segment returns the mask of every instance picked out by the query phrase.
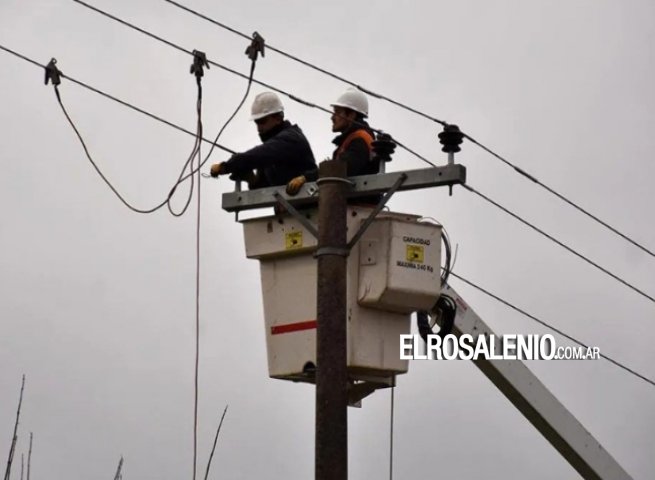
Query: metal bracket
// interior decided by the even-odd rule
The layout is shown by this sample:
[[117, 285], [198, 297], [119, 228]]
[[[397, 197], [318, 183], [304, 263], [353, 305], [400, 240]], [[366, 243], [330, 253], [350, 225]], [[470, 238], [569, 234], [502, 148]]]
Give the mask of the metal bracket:
[[252, 41], [245, 51], [245, 53], [251, 61], [256, 61], [260, 52], [263, 58], [265, 55], [265, 42], [264, 38], [255, 31], [253, 34]]
[[203, 51], [193, 50], [193, 63], [190, 68], [190, 73], [194, 75], [199, 79], [204, 76], [204, 68], [210, 69], [206, 55]]
[[348, 257], [351, 249], [347, 248], [331, 247], [327, 247], [322, 247], [316, 250], [313, 256], [316, 258], [326, 255], [332, 255], [337, 256]]
[[317, 180], [315, 184], [319, 185], [323, 183], [343, 183], [349, 186], [353, 186], [354, 182], [353, 181], [348, 179], [349, 178], [335, 177], [322, 177]]
[[383, 383], [367, 381], [362, 382], [355, 382], [349, 383], [348, 394], [348, 405], [352, 407], [361, 408], [361, 400], [373, 393], [379, 389], [394, 387], [395, 381], [387, 382]]
[[273, 195], [292, 216], [296, 219], [318, 240], [318, 231], [316, 227], [304, 216], [292, 205], [287, 201], [279, 191], [276, 191]]
[[352, 249], [385, 206], [388, 201], [391, 197], [400, 187], [407, 178], [407, 174], [402, 173], [396, 182], [387, 192], [379, 202], [375, 208], [367, 218], [360, 228], [347, 245], [348, 250]]
[[47, 85], [50, 80], [54, 86], [58, 86], [61, 82], [61, 76], [63, 76], [62, 72], [56, 67], [57, 60], [54, 58], [52, 58], [45, 68], [45, 84]]
[[[349, 177], [348, 181], [352, 182], [352, 186], [346, 191], [346, 198], [351, 199], [385, 193], [390, 190], [402, 175], [406, 175], [406, 179], [396, 191], [402, 191], [460, 184], [464, 184], [466, 180], [466, 168], [458, 163], [439, 167], [378, 174]], [[274, 193], [281, 191], [279, 186], [252, 190], [243, 192], [227, 192], [222, 195], [222, 208], [228, 212], [273, 207], [279, 202]], [[282, 191], [279, 198], [283, 198], [297, 207], [317, 203], [316, 193], [317, 187], [315, 182], [307, 182], [296, 196], [291, 196]]]

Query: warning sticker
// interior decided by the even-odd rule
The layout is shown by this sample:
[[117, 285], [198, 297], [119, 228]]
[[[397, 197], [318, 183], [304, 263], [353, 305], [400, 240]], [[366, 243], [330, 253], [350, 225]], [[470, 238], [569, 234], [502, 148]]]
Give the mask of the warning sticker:
[[419, 245], [408, 244], [406, 247], [406, 260], [409, 262], [424, 263], [424, 247]]
[[289, 232], [285, 234], [285, 246], [286, 250], [294, 249], [297, 248], [301, 248], [303, 245], [303, 240], [302, 231], [292, 231], [294, 232]]

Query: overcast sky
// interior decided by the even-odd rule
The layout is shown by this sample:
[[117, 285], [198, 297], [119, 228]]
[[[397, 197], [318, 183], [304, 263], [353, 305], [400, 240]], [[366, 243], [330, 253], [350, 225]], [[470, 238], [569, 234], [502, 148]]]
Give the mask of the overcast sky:
[[[191, 477], [195, 290], [195, 212], [177, 220], [164, 211], [145, 216], [127, 211], [95, 173], [38, 68], [0, 50], [1, 129], [0, 222], [0, 455], [8, 452], [22, 373], [27, 379], [13, 478], [19, 478], [21, 453], [27, 453], [29, 432], [34, 432], [32, 478], [112, 479], [120, 455], [125, 455], [125, 479], [178, 479]], [[246, 33], [259, 32], [269, 43], [453, 124], [643, 244], [655, 250], [653, 215], [655, 166], [655, 4], [646, 0], [352, 2], [188, 0], [189, 5]], [[230, 405], [214, 460], [212, 479], [312, 479], [314, 457], [314, 388], [268, 378], [258, 263], [245, 258], [241, 225], [221, 209], [220, 194], [233, 189], [228, 180], [202, 181], [202, 253], [199, 462], [203, 471], [220, 413]], [[651, 378], [655, 378], [655, 305], [464, 190], [456, 187], [451, 198], [445, 188], [397, 194], [390, 203], [393, 210], [434, 217], [444, 224], [458, 249], [455, 271]], [[577, 478], [577, 474], [470, 362], [413, 362], [395, 391], [394, 478]], [[0, 5], [0, 43], [44, 64], [55, 56], [63, 72], [193, 130], [195, 83], [188, 70], [191, 58], [68, 0], [4, 0]], [[163, 200], [192, 147], [194, 139], [64, 80], [60, 89], [66, 105], [102, 169], [128, 200], [145, 209]], [[655, 473], [655, 388], [605, 361], [531, 362], [528, 366], [635, 479], [652, 479]], [[456, 160], [467, 166], [469, 183], [650, 294], [655, 296], [655, 259], [584, 217], [468, 142]], [[204, 50], [209, 58], [247, 74], [246, 41], [159, 0], [92, 0], [93, 4], [190, 49]], [[349, 412], [349, 471], [352, 479], [388, 478], [390, 393], [380, 391]], [[257, 64], [256, 78], [326, 107], [346, 86], [269, 51]], [[446, 163], [438, 141], [439, 125], [372, 98], [370, 124], [389, 132], [436, 163]], [[203, 119], [207, 136], [213, 137], [245, 92], [246, 81], [214, 67], [205, 74]], [[497, 333], [550, 333], [546, 329], [454, 279], [451, 283]], [[332, 154], [329, 115], [284, 98], [288, 118], [302, 126], [318, 160]], [[259, 143], [246, 108], [260, 87], [254, 86], [247, 104], [230, 125], [219, 142], [237, 151]], [[424, 168], [424, 163], [399, 150], [389, 170]], [[226, 160], [228, 155], [216, 150], [212, 161]]]

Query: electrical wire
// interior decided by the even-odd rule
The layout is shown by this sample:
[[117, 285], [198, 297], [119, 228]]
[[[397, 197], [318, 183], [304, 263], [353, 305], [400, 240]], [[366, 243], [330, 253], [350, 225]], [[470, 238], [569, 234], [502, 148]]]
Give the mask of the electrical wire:
[[[256, 62], [254, 59], [251, 63], [250, 73], [248, 78], [247, 85], [244, 95], [231, 115], [219, 130], [213, 142], [211, 142], [212, 147], [205, 158], [198, 164], [197, 170], [201, 169], [209, 159], [220, 137], [226, 128], [232, 121], [244, 104], [249, 94], [252, 85]], [[194, 171], [193, 170], [187, 175], [180, 178], [181, 183], [188, 178], [193, 175]]]
[[[185, 164], [171, 193], [183, 182], [182, 177], [188, 165], [190, 170], [193, 171], [193, 159], [197, 153], [199, 154], [201, 145], [200, 138], [202, 138], [203, 132], [203, 128], [201, 119], [202, 95], [202, 86], [200, 77], [196, 77], [198, 92], [198, 96], [196, 104], [197, 124], [197, 132], [195, 148], [195, 152], [190, 156]], [[186, 212], [192, 200], [194, 188], [194, 180], [192, 176], [186, 202], [181, 211], [177, 212], [174, 211], [171, 204], [171, 197], [170, 193], [167, 203], [166, 202], [169, 211], [173, 216], [180, 217]], [[201, 183], [198, 180], [198, 189]]]
[[[164, 38], [94, 6], [87, 3], [82, 0], [71, 0], [74, 2], [123, 25], [147, 36], [179, 51], [191, 55], [192, 52]], [[302, 99], [280, 88], [259, 80], [252, 78], [252, 82], [285, 96], [292, 100], [308, 107], [317, 109], [330, 115], [334, 114], [331, 110], [326, 108]], [[420, 160], [436, 168], [436, 165], [423, 156], [411, 149], [395, 138], [392, 140], [400, 147]], [[208, 63], [230, 73], [245, 79], [249, 78], [247, 74], [242, 73], [215, 61], [207, 59]], [[378, 129], [370, 128], [374, 133], [380, 134], [385, 133]], [[364, 125], [356, 121], [354, 123], [361, 126]]]
[[[451, 272], [451, 276], [463, 282], [517, 312], [569, 340], [585, 348], [589, 348], [586, 344], [557, 328], [553, 326], [504, 299], [458, 274]], [[599, 352], [599, 356], [634, 376], [654, 386], [655, 386], [655, 381], [652, 380], [608, 356]]]
[[[192, 136], [196, 137], [196, 134], [181, 126], [145, 110], [119, 98], [107, 93], [84, 82], [67, 75], [61, 74], [63, 78], [77, 85], [102, 96], [119, 104], [175, 129]], [[0, 44], [0, 49], [40, 68], [45, 69], [46, 66], [22, 54]], [[220, 149], [228, 153], [233, 154], [237, 153], [236, 151], [220, 144], [215, 144], [215, 147]], [[213, 145], [212, 141], [203, 137], [201, 140], [206, 143]]]
[[[193, 460], [193, 480], [196, 480], [197, 462], [198, 413], [199, 385], [200, 323], [200, 254], [201, 216], [201, 181], [200, 174], [201, 152], [200, 144], [198, 145], [197, 156], [199, 166], [197, 170], [197, 204], [196, 227], [196, 249], [195, 253], [196, 265], [196, 269], [195, 316], [195, 353], [194, 376], [194, 417]], [[193, 192], [193, 176], [190, 191], [192, 195]], [[193, 171], [193, 164], [191, 161], [190, 170]], [[200, 135], [202, 135], [202, 125], [200, 125]], [[200, 76], [197, 76], [198, 83], [200, 84]], [[201, 101], [198, 106], [201, 108]], [[200, 111], [199, 118], [201, 118]]]
[[[129, 209], [137, 213], [146, 214], [154, 213], [162, 207], [168, 204], [171, 197], [175, 189], [174, 187], [167, 198], [154, 207], [147, 209], [136, 208], [127, 201], [106, 177], [93, 159], [84, 140], [77, 127], [68, 113], [61, 99], [61, 96], [57, 84], [54, 88], [57, 100], [67, 120], [74, 131], [83, 148], [86, 156], [98, 174], [104, 182], [121, 202]], [[196, 139], [191, 155], [195, 155], [198, 142]]]
[[[61, 74], [63, 78], [77, 85], [102, 96], [119, 104], [175, 129], [182, 132], [195, 137], [196, 134], [181, 126], [145, 110], [119, 98], [107, 93], [84, 82], [67, 75]], [[45, 70], [46, 66], [38, 62], [7, 47], [0, 45], [0, 49]], [[230, 154], [235, 154], [236, 151], [220, 144], [214, 146]], [[213, 145], [212, 141], [203, 137], [201, 141]]]
[[445, 256], [444, 265], [441, 269], [441, 287], [445, 286], [448, 282], [448, 278], [453, 266], [452, 252], [450, 238], [443, 224], [431, 217], [420, 217], [417, 222], [424, 223], [431, 223], [440, 227], [441, 233], [441, 239], [444, 246], [444, 250]]
[[390, 434], [389, 457], [389, 479], [392, 480], [393, 476], [393, 447], [394, 425], [394, 413], [395, 407], [394, 403], [395, 391], [395, 378], [394, 380], [394, 385], [391, 385], [390, 389], [391, 391], [390, 395], [391, 399], [390, 404]]
[[[200, 237], [201, 219], [200, 170], [202, 166], [209, 158], [214, 148], [217, 147], [234, 154], [232, 150], [217, 144], [218, 139], [227, 126], [233, 119], [244, 103], [249, 93], [255, 66], [255, 61], [253, 58], [248, 85], [245, 93], [237, 108], [222, 127], [213, 142], [204, 139], [201, 114], [202, 104], [202, 91], [201, 76], [196, 76], [198, 89], [198, 95], [196, 104], [197, 116], [197, 130], [196, 135], [181, 127], [116, 98], [84, 83], [73, 79], [59, 72], [62, 77], [112, 100], [186, 133], [194, 135], [195, 139], [193, 150], [183, 167], [177, 182], [166, 200], [152, 209], [144, 210], [136, 208], [126, 201], [105, 176], [94, 161], [79, 131], [69, 115], [62, 101], [58, 86], [54, 85], [57, 100], [65, 116], [78, 137], [89, 160], [99, 175], [121, 201], [128, 208], [139, 213], [152, 213], [166, 204], [173, 215], [180, 216], [184, 214], [190, 203], [194, 189], [193, 173], [197, 173], [197, 208], [196, 231], [196, 307], [195, 338], [194, 382], [193, 469], [193, 479], [196, 480], [197, 464], [197, 436], [198, 414], [199, 378], [199, 334], [200, 312]], [[170, 200], [176, 187], [191, 175], [191, 184], [188, 198], [181, 212], [174, 212], [170, 204]], [[36, 66], [46, 69], [44, 65], [0, 44], [1, 49]], [[211, 144], [211, 148], [206, 158], [201, 162], [201, 144], [203, 140]], [[197, 154], [198, 160], [198, 167], [193, 169], [193, 159]], [[190, 169], [190, 175], [182, 177], [187, 165]], [[224, 410], [221, 425], [225, 414]], [[207, 467], [208, 474], [210, 463]]]
[[[397, 106], [429, 120], [445, 126], [446, 122], [424, 113], [407, 105], [380, 94], [373, 92], [354, 82], [316, 65], [275, 47], [267, 43], [267, 48], [283, 56], [299, 63], [360, 90], [365, 93], [379, 99], [384, 100]], [[197, 11], [174, 0], [164, 0], [164, 1], [222, 28], [247, 39], [252, 39], [252, 37]]]
[[489, 203], [498, 208], [522, 223], [545, 237], [594, 267], [652, 302], [655, 303], [655, 298], [625, 280], [562, 242], [546, 232], [532, 224], [518, 215], [509, 210], [487, 196], [479, 192], [469, 185], [463, 184], [462, 186], [467, 190], [475, 194]]
[[[187, 129], [112, 95], [107, 93], [84, 82], [67, 75], [61, 74], [62, 77], [71, 82], [88, 90], [98, 94], [123, 106], [140, 113], [150, 118], [189, 135], [196, 137], [202, 142], [210, 144], [214, 148], [218, 148], [230, 154], [236, 154], [234, 150], [217, 143], [198, 135], [198, 132], [194, 133]], [[55, 88], [56, 97], [61, 108], [70, 125], [71, 125], [83, 147], [86, 155], [97, 172], [123, 204], [135, 212], [148, 214], [158, 210], [169, 202], [178, 185], [189, 177], [180, 175], [176, 183], [169, 193], [168, 198], [159, 204], [149, 209], [138, 209], [129, 204], [111, 184], [98, 167], [93, 160], [87, 147], [79, 131], [72, 120], [61, 100], [61, 96], [58, 88]], [[38, 67], [45, 69], [46, 66], [22, 54], [0, 44], [0, 49]], [[191, 154], [183, 166], [182, 173], [185, 171], [190, 159], [193, 158], [193, 153], [199, 146], [195, 143]], [[221, 131], [227, 126], [228, 121], [223, 127]], [[245, 101], [245, 95], [244, 97], [240, 105]], [[205, 159], [205, 161], [209, 158], [209, 154]], [[234, 117], [235, 113], [230, 119]]]
[[558, 192], [551, 187], [545, 184], [532, 175], [529, 174], [517, 166], [484, 145], [480, 143], [465, 133], [464, 136], [470, 141], [499, 160], [512, 168], [519, 174], [539, 186], [577, 210], [606, 228], [615, 234], [622, 238], [649, 255], [655, 258], [655, 253], [649, 249], [628, 236], [590, 212]]
[[[495, 152], [469, 135], [464, 132], [464, 137], [485, 151], [512, 168], [520, 175], [533, 182], [569, 205], [614, 233], [649, 255], [655, 258], [655, 253], [590, 212], [520, 168]], [[353, 87], [378, 99], [383, 100], [426, 119], [444, 126], [450, 125], [449, 123], [386, 96], [371, 91], [355, 82], [273, 46], [267, 43], [267, 48], [287, 58]], [[247, 39], [252, 39], [252, 37], [236, 29], [214, 19], [174, 0], [163, 0], [166, 2], [199, 18]]]
[[[90, 90], [127, 107], [190, 135], [195, 135], [191, 132], [173, 123], [106, 93], [83, 82], [66, 75], [64, 78], [78, 85]], [[509, 303], [456, 274], [451, 271], [451, 275], [467, 283], [517, 311], [570, 339], [583, 346], [584, 344]], [[550, 236], [541, 230], [535, 227], [487, 197], [474, 190], [468, 186], [464, 187], [475, 193], [517, 219], [546, 236], [568, 250], [570, 248]], [[45, 69], [45, 66], [38, 62], [7, 47], [0, 45], [0, 49], [36, 66]], [[637, 373], [605, 355], [601, 354], [603, 358], [648, 382], [655, 385], [655, 382]], [[211, 142], [203, 137], [202, 140], [232, 154], [237, 152], [221, 145]], [[645, 294], [631, 285], [626, 285], [653, 301], [653, 298]], [[585, 261], [592, 262], [571, 249], [571, 252], [585, 259]], [[592, 263], [603, 271], [602, 267]], [[611, 276], [611, 272], [604, 272]], [[621, 279], [617, 278], [618, 281], [625, 282]]]

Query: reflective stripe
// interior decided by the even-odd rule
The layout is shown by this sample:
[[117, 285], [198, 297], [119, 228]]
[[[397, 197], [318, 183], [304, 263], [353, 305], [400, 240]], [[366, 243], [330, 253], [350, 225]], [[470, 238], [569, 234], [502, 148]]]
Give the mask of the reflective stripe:
[[271, 335], [275, 335], [306, 330], [317, 329], [317, 320], [310, 320], [306, 321], [288, 324], [276, 325], [271, 327]]
[[335, 156], [338, 158], [347, 148], [352, 141], [358, 138], [360, 138], [365, 141], [370, 155], [372, 152], [372, 143], [374, 140], [372, 136], [364, 129], [358, 129], [348, 135], [342, 143], [338, 148]]

